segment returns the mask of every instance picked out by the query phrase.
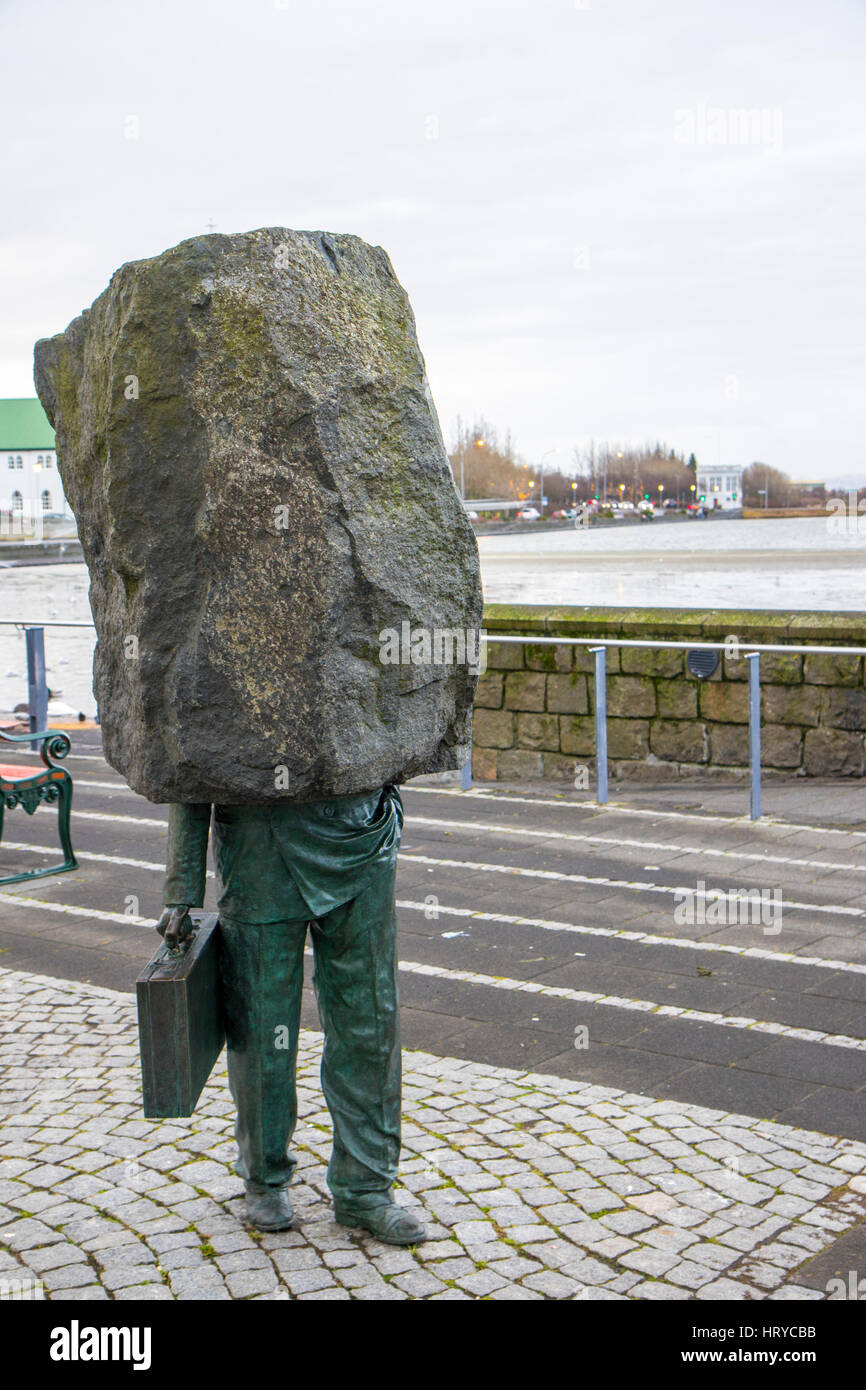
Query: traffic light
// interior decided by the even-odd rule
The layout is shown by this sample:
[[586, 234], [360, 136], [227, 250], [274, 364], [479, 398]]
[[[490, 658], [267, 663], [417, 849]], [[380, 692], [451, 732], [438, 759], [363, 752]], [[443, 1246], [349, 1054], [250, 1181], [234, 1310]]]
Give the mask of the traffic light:
[[650, 494], [646, 493], [644, 495], [644, 500], [649, 500], [649, 495]]

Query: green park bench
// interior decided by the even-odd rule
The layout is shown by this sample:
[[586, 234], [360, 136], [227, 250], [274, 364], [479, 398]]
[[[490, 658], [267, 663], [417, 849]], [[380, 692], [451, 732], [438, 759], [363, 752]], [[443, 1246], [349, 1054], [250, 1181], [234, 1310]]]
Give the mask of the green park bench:
[[0, 843], [1, 845], [5, 811], [21, 806], [31, 816], [40, 804], [57, 805], [59, 838], [65, 861], [60, 864], [0, 877], [0, 886], [73, 870], [79, 867], [72, 848], [70, 833], [70, 818], [73, 784], [69, 772], [51, 762], [52, 758], [64, 759], [70, 749], [70, 738], [60, 731], [48, 731], [11, 735], [0, 731], [0, 742], [15, 744], [25, 744], [39, 741], [42, 767], [31, 764], [0, 764]]

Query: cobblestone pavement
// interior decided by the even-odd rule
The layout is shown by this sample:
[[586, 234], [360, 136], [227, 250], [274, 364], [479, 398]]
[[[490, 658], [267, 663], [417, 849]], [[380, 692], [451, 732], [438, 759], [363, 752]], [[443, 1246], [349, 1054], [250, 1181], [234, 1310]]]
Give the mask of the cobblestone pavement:
[[287, 1233], [261, 1234], [244, 1225], [241, 1181], [233, 1174], [232, 1109], [223, 1066], [213, 1076], [191, 1120], [148, 1122], [141, 1115], [134, 998], [90, 985], [3, 969], [0, 973], [0, 1120], [0, 1293], [28, 1287], [48, 1299], [366, 1299], [824, 1299], [827, 1293], [797, 1282], [800, 1268], [866, 1215], [866, 1144], [733, 1114], [561, 1078], [413, 1052], [405, 1055], [404, 1148], [399, 1199], [424, 1217], [431, 1238], [414, 1250], [395, 1249], [334, 1224], [325, 1181], [331, 1126], [317, 1085], [321, 1035], [304, 1030], [299, 1063], [298, 1173], [292, 1190], [301, 1228]]
[[[397, 879], [401, 1022], [407, 1049], [564, 1078], [866, 1142], [866, 902], [866, 832], [862, 788], [811, 784], [807, 787], [766, 786], [767, 819], [752, 825], [744, 815], [745, 788], [712, 785], [617, 789], [617, 804], [601, 808], [551, 786], [476, 787], [471, 793], [440, 781], [405, 786], [406, 821]], [[0, 892], [0, 961], [7, 968], [128, 991], [154, 950], [153, 926], [161, 911], [167, 831], [166, 810], [135, 795], [104, 761], [97, 736], [81, 735], [68, 762], [75, 779], [72, 838], [81, 864], [77, 872], [13, 884]], [[56, 812], [44, 807], [29, 818], [21, 810], [8, 813], [0, 849], [0, 871], [13, 874], [57, 862]], [[305, 987], [302, 1023], [315, 1031], [320, 1025], [313, 992]], [[215, 877], [210, 872], [205, 906], [216, 908]], [[776, 819], [784, 793], [791, 820]], [[32, 753], [3, 755], [27, 763]]]

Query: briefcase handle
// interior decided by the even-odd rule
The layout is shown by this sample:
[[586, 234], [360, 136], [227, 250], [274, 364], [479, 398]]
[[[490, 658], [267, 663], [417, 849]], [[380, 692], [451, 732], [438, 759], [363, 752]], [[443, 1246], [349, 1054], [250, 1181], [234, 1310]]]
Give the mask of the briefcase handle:
[[190, 945], [199, 926], [190, 917], [190, 906], [181, 904], [173, 907], [166, 907], [156, 925], [156, 930], [163, 938], [170, 954], [174, 957], [181, 955]]

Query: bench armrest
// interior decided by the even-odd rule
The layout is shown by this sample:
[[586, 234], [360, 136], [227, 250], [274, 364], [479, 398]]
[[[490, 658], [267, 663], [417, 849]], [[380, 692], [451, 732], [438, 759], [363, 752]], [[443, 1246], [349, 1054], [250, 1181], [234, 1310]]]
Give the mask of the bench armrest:
[[0, 730], [0, 741], [14, 743], [30, 743], [36, 741], [41, 741], [40, 755], [44, 765], [50, 768], [55, 765], [50, 758], [63, 759], [70, 752], [71, 742], [67, 734], [57, 730], [46, 731], [36, 731], [24, 734], [7, 734]]

